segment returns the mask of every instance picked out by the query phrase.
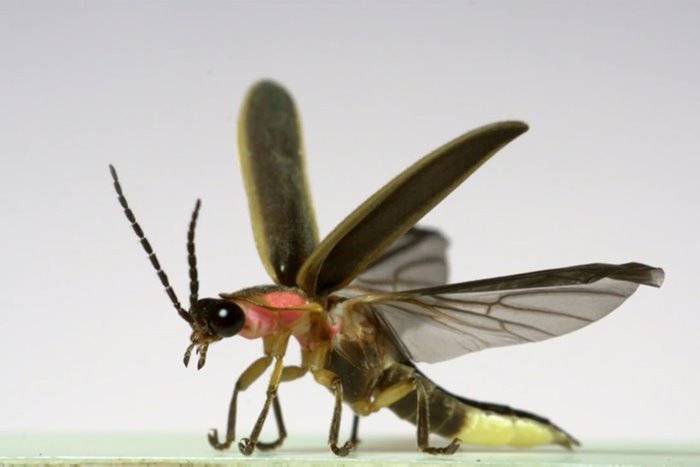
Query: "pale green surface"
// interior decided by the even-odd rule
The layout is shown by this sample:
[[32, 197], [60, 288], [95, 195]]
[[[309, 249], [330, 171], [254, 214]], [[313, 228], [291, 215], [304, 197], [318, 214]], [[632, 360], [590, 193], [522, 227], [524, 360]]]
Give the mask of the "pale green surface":
[[309, 437], [288, 440], [280, 450], [272, 453], [257, 453], [250, 457], [243, 457], [236, 449], [223, 454], [210, 449], [202, 435], [107, 434], [71, 435], [0, 434], [0, 464], [81, 464], [198, 465], [217, 464], [240, 465], [252, 464], [263, 465], [271, 464], [292, 466], [301, 465], [391, 465], [419, 464], [424, 465], [477, 465], [481, 466], [510, 465], [677, 465], [700, 466], [700, 443], [631, 442], [627, 443], [590, 443], [573, 453], [556, 448], [543, 448], [535, 450], [491, 450], [467, 447], [454, 456], [434, 457], [415, 452], [412, 439], [368, 439], [361, 444], [358, 451], [346, 458], [337, 458], [328, 451], [322, 437]]

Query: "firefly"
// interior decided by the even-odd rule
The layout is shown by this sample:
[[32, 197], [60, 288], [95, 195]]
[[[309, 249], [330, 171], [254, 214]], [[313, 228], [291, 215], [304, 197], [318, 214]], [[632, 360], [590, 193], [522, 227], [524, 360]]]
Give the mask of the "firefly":
[[[554, 444], [570, 449], [580, 442], [544, 417], [504, 405], [477, 401], [454, 395], [436, 384], [416, 367], [416, 362], [438, 363], [487, 348], [540, 341], [571, 332], [600, 319], [622, 304], [641, 285], [662, 286], [664, 270], [633, 262], [618, 265], [595, 263], [459, 283], [447, 284], [446, 238], [439, 231], [416, 226], [418, 221], [500, 149], [529, 129], [521, 121], [502, 121], [477, 128], [453, 140], [414, 163], [361, 204], [320, 241], [306, 177], [299, 119], [292, 98], [280, 84], [263, 80], [250, 88], [240, 112], [238, 131], [239, 157], [257, 251], [273, 284], [247, 288], [213, 298], [200, 298], [195, 242], [195, 231], [201, 204], [198, 199], [189, 222], [186, 245], [189, 270], [189, 301], [187, 309], [181, 304], [124, 195], [116, 170], [109, 167], [119, 202], [176, 311], [191, 327], [190, 342], [183, 357], [186, 367], [195, 351], [198, 370], [204, 366], [210, 344], [235, 336], [262, 340], [264, 354], [243, 370], [232, 391], [224, 437], [212, 428], [207, 437], [214, 449], [227, 450], [236, 440], [237, 396], [271, 368], [265, 401], [249, 436], [240, 439], [238, 446], [243, 455], [279, 447], [287, 436], [278, 395], [279, 385], [309, 374], [335, 398], [327, 444], [336, 455], [345, 456], [357, 447], [359, 419], [385, 408], [416, 426], [417, 449], [428, 454], [453, 454], [462, 443], [521, 447]], [[347, 441], [341, 444], [339, 430], [344, 403], [353, 413], [352, 431]], [[277, 426], [277, 439], [263, 442], [259, 435], [271, 409]], [[297, 340], [301, 353], [300, 365], [284, 365], [289, 340]], [[450, 440], [438, 447], [429, 442], [431, 432]]]

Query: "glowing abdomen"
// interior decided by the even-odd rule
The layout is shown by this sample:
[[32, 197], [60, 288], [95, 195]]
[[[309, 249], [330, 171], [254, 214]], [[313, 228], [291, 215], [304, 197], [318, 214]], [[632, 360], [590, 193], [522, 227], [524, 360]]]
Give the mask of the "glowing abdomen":
[[535, 420], [519, 417], [515, 415], [504, 415], [485, 411], [465, 405], [463, 410], [467, 413], [463, 425], [455, 437], [459, 438], [463, 443], [489, 445], [528, 446], [547, 444], [559, 444], [569, 447], [571, 443], [568, 436], [550, 424], [544, 424]]

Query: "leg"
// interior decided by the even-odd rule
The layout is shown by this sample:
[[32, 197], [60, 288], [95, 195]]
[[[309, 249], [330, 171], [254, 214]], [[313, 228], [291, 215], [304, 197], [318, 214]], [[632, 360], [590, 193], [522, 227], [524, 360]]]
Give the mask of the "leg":
[[[272, 401], [276, 399], [278, 386], [280, 382], [282, 374], [282, 356], [275, 357], [275, 363], [266, 394], [266, 399], [260, 414], [248, 439], [243, 437], [239, 443], [239, 450], [245, 455], [251, 455], [258, 443], [258, 439], [263, 426], [268, 414]], [[286, 433], [279, 432], [281, 435]]]
[[420, 376], [414, 376], [412, 379], [417, 395], [417, 414], [416, 418], [417, 434], [417, 446], [420, 451], [430, 454], [453, 454], [460, 447], [460, 441], [456, 439], [446, 446], [440, 447], [433, 447], [429, 445], [429, 435], [430, 431], [429, 424], [429, 409], [428, 396], [423, 382]]
[[358, 434], [359, 420], [359, 416], [356, 414], [354, 414], [353, 419], [351, 435], [349, 442], [356, 447], [359, 443]]
[[414, 383], [411, 379], [407, 379], [382, 390], [372, 399], [363, 399], [352, 403], [353, 410], [356, 414], [367, 415], [376, 412], [385, 407], [389, 406], [402, 399], [409, 394], [415, 391]]
[[273, 411], [277, 425], [278, 429], [278, 438], [274, 441], [269, 443], [265, 442], [258, 441], [255, 447], [262, 451], [272, 450], [282, 445], [283, 441], [287, 438], [287, 433], [282, 416], [281, 409], [277, 394], [273, 400]]
[[[332, 390], [335, 396], [335, 402], [328, 443], [333, 453], [339, 456], [346, 456], [356, 446], [352, 440], [348, 441], [341, 447], [338, 446], [338, 441], [342, 407], [342, 395], [343, 391], [341, 381], [335, 373], [325, 369], [321, 369], [314, 372], [314, 377], [318, 383]], [[355, 433], [355, 428], [352, 432]]]
[[[262, 451], [275, 449], [282, 444], [287, 435], [286, 429], [283, 420], [278, 394], [273, 400], [273, 411], [278, 428], [278, 439], [270, 443], [258, 441], [256, 447]], [[299, 378], [306, 374], [307, 369], [295, 366], [283, 367], [280, 382], [285, 382], [294, 380]]]
[[[208, 438], [210, 445], [216, 449], [221, 450], [228, 449], [235, 439], [235, 430], [238, 392], [245, 390], [256, 381], [269, 366], [272, 361], [272, 357], [266, 356], [260, 358], [252, 363], [240, 376], [235, 385], [229, 407], [227, 426], [226, 438], [224, 442], [218, 441], [218, 430], [212, 429], [208, 434]], [[278, 428], [278, 439], [271, 443], [257, 443], [261, 450], [273, 449], [280, 446], [287, 435], [279, 403], [276, 397], [273, 403], [273, 411]], [[291, 381], [300, 377], [306, 373], [305, 369], [298, 367], [290, 366], [283, 369], [281, 381]]]
[[[226, 438], [224, 442], [219, 442], [218, 437], [218, 430], [214, 429], [210, 430], [208, 434], [208, 438], [210, 445], [216, 449], [221, 450], [228, 449], [235, 439], [235, 430], [238, 393], [246, 389], [256, 381], [272, 362], [272, 357], [266, 356], [260, 358], [252, 363], [239, 377], [235, 385], [229, 407], [229, 412], [228, 416]], [[281, 416], [281, 410], [278, 422], [278, 427], [280, 426]], [[283, 422], [280, 431], [282, 432], [284, 428]]]

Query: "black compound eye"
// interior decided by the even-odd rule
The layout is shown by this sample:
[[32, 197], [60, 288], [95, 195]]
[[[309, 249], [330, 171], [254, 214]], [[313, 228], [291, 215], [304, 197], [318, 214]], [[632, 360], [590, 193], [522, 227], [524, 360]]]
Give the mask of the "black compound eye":
[[202, 303], [205, 313], [206, 320], [211, 330], [215, 332], [220, 337], [230, 337], [238, 333], [244, 325], [245, 319], [245, 315], [242, 309], [236, 304], [230, 301], [224, 300], [217, 300], [215, 299]]

